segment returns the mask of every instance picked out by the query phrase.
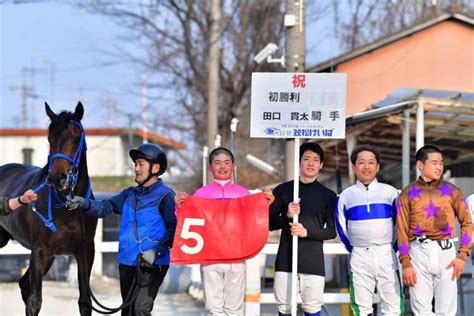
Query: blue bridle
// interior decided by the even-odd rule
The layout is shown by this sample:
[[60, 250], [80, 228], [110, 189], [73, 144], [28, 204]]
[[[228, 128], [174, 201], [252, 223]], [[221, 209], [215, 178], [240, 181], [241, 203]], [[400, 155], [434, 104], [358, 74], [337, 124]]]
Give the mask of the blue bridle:
[[[45, 186], [48, 186], [48, 217], [46, 217], [36, 210], [36, 201], [32, 202], [32, 209], [35, 213], [52, 232], [56, 232], [57, 228], [54, 222], [52, 201], [55, 200], [54, 208], [61, 208], [65, 206], [65, 202], [59, 197], [57, 192], [48, 181], [50, 174], [51, 174], [52, 164], [54, 160], [59, 158], [67, 160], [73, 167], [69, 173], [68, 181], [69, 180], [70, 191], [73, 192], [78, 180], [79, 167], [81, 158], [82, 151], [87, 149], [84, 130], [80, 122], [72, 120], [69, 122], [75, 125], [80, 129], [81, 133], [79, 145], [73, 157], [72, 158], [66, 154], [60, 153], [49, 155], [48, 160], [48, 176], [46, 180], [40, 184], [33, 190], [37, 193]], [[91, 190], [90, 179], [88, 179], [86, 194], [85, 198], [89, 198], [91, 194]]]

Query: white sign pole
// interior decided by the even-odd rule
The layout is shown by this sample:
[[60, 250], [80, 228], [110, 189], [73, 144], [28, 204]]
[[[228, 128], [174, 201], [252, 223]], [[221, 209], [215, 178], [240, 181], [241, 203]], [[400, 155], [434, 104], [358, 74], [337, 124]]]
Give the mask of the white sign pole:
[[[297, 298], [298, 290], [297, 286], [298, 270], [298, 236], [292, 236], [292, 275], [291, 308], [291, 312], [292, 316], [297, 316]], [[300, 139], [295, 137], [294, 146], [294, 187], [293, 202], [299, 202], [299, 165], [300, 161], [299, 156]], [[293, 215], [293, 223], [298, 223], [298, 215]]]
[[[346, 74], [338, 73], [286, 73], [252, 73], [250, 138], [274, 138], [295, 139], [294, 180], [294, 202], [299, 202], [299, 138], [310, 139], [345, 139], [345, 124], [346, 110], [345, 106], [346, 90]], [[298, 237], [292, 236], [292, 275], [291, 312], [292, 316], [296, 316], [297, 302]], [[293, 218], [293, 223], [299, 223], [298, 217], [296, 214]]]

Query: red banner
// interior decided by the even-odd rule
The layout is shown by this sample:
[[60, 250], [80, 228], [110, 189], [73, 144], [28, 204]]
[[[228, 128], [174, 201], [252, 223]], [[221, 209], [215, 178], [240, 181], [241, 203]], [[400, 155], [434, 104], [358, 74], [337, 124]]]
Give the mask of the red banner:
[[226, 200], [212, 200], [195, 197], [188, 197], [182, 204], [178, 212], [178, 220], [171, 257], [171, 264], [223, 263], [243, 261], [258, 254], [267, 242], [268, 233], [269, 204], [261, 193], [238, 198]]

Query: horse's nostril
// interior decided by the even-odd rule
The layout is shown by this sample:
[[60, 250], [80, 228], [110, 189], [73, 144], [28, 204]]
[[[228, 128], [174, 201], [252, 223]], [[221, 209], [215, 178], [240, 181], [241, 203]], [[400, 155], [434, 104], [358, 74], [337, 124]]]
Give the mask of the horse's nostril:
[[52, 185], [58, 190], [62, 190], [67, 184], [68, 178], [68, 174], [64, 172], [57, 172], [49, 175], [47, 182]]

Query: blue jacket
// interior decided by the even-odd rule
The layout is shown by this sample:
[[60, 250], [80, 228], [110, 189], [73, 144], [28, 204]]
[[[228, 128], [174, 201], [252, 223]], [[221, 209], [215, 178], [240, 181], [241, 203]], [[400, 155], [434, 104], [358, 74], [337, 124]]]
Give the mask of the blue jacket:
[[105, 217], [113, 212], [121, 215], [121, 220], [119, 238], [119, 249], [118, 258], [119, 264], [134, 266], [137, 264], [138, 253], [142, 253], [150, 249], [154, 249], [156, 253], [155, 265], [169, 265], [170, 258], [170, 254], [169, 250], [172, 246], [176, 225], [174, 194], [173, 190], [166, 186], [160, 178], [156, 183], [148, 187], [139, 186], [127, 188], [120, 193], [107, 200], [98, 201], [86, 199], [83, 208], [90, 215], [101, 218]]

